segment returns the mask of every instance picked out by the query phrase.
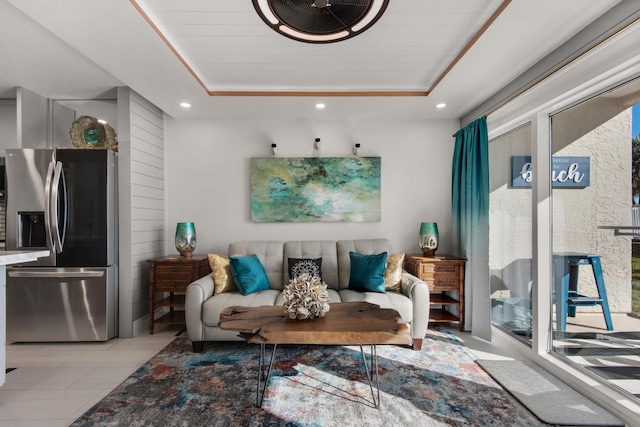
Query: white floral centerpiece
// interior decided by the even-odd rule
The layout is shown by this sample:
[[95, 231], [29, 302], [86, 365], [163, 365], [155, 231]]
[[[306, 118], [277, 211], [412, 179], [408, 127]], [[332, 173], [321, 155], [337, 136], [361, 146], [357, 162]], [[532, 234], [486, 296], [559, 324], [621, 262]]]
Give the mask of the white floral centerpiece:
[[291, 319], [297, 319], [301, 320], [319, 317], [323, 317], [330, 309], [327, 285], [317, 276], [304, 273], [290, 280], [289, 284], [285, 286], [282, 294], [284, 309]]

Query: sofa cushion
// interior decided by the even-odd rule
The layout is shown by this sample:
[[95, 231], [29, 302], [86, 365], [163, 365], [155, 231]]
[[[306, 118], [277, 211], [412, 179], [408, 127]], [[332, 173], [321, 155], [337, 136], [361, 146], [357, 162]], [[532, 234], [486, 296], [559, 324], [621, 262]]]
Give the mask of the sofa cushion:
[[288, 277], [291, 279], [306, 273], [312, 276], [316, 276], [322, 279], [322, 273], [321, 269], [322, 263], [322, 258], [287, 258], [288, 268]]
[[408, 323], [413, 321], [413, 305], [411, 300], [403, 294], [395, 292], [378, 293], [376, 292], [362, 292], [346, 289], [339, 292], [341, 298], [343, 302], [350, 302], [363, 301], [376, 304], [383, 308], [392, 308], [398, 311], [404, 321]]
[[233, 279], [230, 267], [229, 258], [222, 255], [209, 253], [208, 256], [210, 267], [212, 271], [212, 276], [214, 283], [214, 293], [218, 294], [223, 292], [236, 291], [238, 290]]
[[283, 289], [283, 279], [286, 275], [286, 270], [283, 270], [283, 242], [279, 241], [240, 241], [230, 243], [228, 247], [228, 254], [233, 255], [238, 255], [249, 256], [255, 253], [260, 260], [266, 272], [269, 282], [270, 289]]
[[234, 292], [227, 292], [209, 297], [202, 305], [202, 322], [207, 326], [218, 326], [221, 311], [230, 306], [242, 306], [255, 307], [265, 305], [274, 305], [282, 291], [269, 289], [253, 293], [248, 295], [244, 295], [238, 291]]
[[350, 263], [350, 276], [348, 289], [364, 292], [385, 292], [385, 286], [384, 275], [386, 263], [387, 253], [383, 252], [379, 254], [371, 255], [363, 255], [352, 251], [350, 254], [351, 265]]
[[401, 292], [403, 266], [405, 255], [403, 252], [398, 254], [392, 254], [387, 256], [387, 262], [384, 273], [385, 289], [389, 291]]
[[288, 241], [284, 243], [284, 258], [285, 264], [283, 268], [282, 287], [286, 286], [289, 282], [290, 278], [287, 273], [288, 271], [288, 258], [322, 258], [322, 279], [327, 285], [329, 289], [338, 289], [338, 265], [336, 241], [320, 240], [310, 240], [308, 241]]
[[[338, 277], [338, 281], [337, 290], [348, 289], [350, 274], [350, 257], [349, 252], [353, 251], [360, 254], [378, 254], [384, 252], [391, 253], [391, 245], [389, 239], [361, 239], [359, 240], [340, 240], [334, 243], [337, 249]], [[331, 286], [328, 278], [325, 278], [329, 286]], [[323, 261], [323, 273], [326, 271]]]
[[261, 290], [269, 290], [269, 282], [264, 268], [257, 255], [254, 254], [248, 257], [240, 256], [230, 256], [229, 259], [234, 281], [239, 290], [245, 295], [251, 294]]

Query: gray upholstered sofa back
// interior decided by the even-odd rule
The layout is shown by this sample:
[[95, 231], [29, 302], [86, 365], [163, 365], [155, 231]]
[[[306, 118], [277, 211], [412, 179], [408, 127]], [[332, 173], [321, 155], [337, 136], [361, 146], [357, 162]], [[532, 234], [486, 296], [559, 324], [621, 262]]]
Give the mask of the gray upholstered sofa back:
[[279, 241], [243, 241], [241, 242], [233, 242], [229, 244], [228, 251], [228, 255], [234, 255], [249, 256], [256, 254], [260, 260], [265, 269], [270, 285], [272, 289], [282, 290], [283, 276], [287, 272], [283, 272], [283, 247], [284, 243]]
[[228, 254], [247, 256], [256, 254], [264, 266], [272, 289], [282, 290], [285, 285], [289, 283], [288, 270], [288, 258], [323, 258], [321, 267], [323, 280], [331, 289], [340, 290], [348, 288], [350, 272], [350, 261], [349, 252], [353, 251], [362, 254], [377, 254], [385, 251], [391, 254], [391, 245], [389, 239], [362, 239], [360, 240], [311, 240], [282, 242], [278, 241], [251, 241], [233, 242], [229, 244]]

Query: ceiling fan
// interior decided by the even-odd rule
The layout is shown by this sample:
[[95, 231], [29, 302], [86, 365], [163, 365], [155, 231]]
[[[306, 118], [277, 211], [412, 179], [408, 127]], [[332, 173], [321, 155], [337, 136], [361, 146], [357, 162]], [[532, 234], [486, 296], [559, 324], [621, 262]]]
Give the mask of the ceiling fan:
[[386, 9], [389, 0], [253, 0], [254, 7], [265, 23], [278, 32], [285, 36], [296, 40], [313, 43], [328, 43], [343, 40], [359, 34], [369, 28], [379, 19]]

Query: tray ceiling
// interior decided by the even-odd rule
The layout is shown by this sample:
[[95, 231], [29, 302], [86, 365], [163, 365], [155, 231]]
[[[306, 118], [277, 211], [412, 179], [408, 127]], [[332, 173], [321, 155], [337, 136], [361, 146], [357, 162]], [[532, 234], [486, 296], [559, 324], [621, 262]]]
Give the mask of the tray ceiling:
[[[540, 0], [535, 2], [502, 0], [391, 0], [384, 14], [372, 27], [353, 38], [330, 44], [309, 44], [287, 38], [270, 29], [257, 14], [250, 0], [119, 0], [58, 0], [49, 3], [36, 0], [0, 0], [0, 35], [12, 38], [12, 43], [0, 43], [0, 53], [5, 58], [0, 75], [0, 94], [13, 86], [23, 86], [49, 97], [80, 97], [90, 93], [92, 84], [98, 88], [121, 84], [129, 86], [174, 117], [299, 117], [306, 116], [312, 103], [332, 97], [339, 108], [327, 108], [327, 116], [362, 118], [398, 117], [432, 119], [461, 117], [616, 4], [617, 0]], [[85, 72], [70, 79], [60, 64], [51, 63], [49, 74], [34, 67], [36, 57], [53, 63], [56, 48], [61, 58], [76, 57], [76, 69], [97, 69], [93, 74]], [[179, 101], [189, 101], [193, 107], [189, 112], [179, 108]], [[448, 106], [440, 111], [433, 107], [442, 101]]]

